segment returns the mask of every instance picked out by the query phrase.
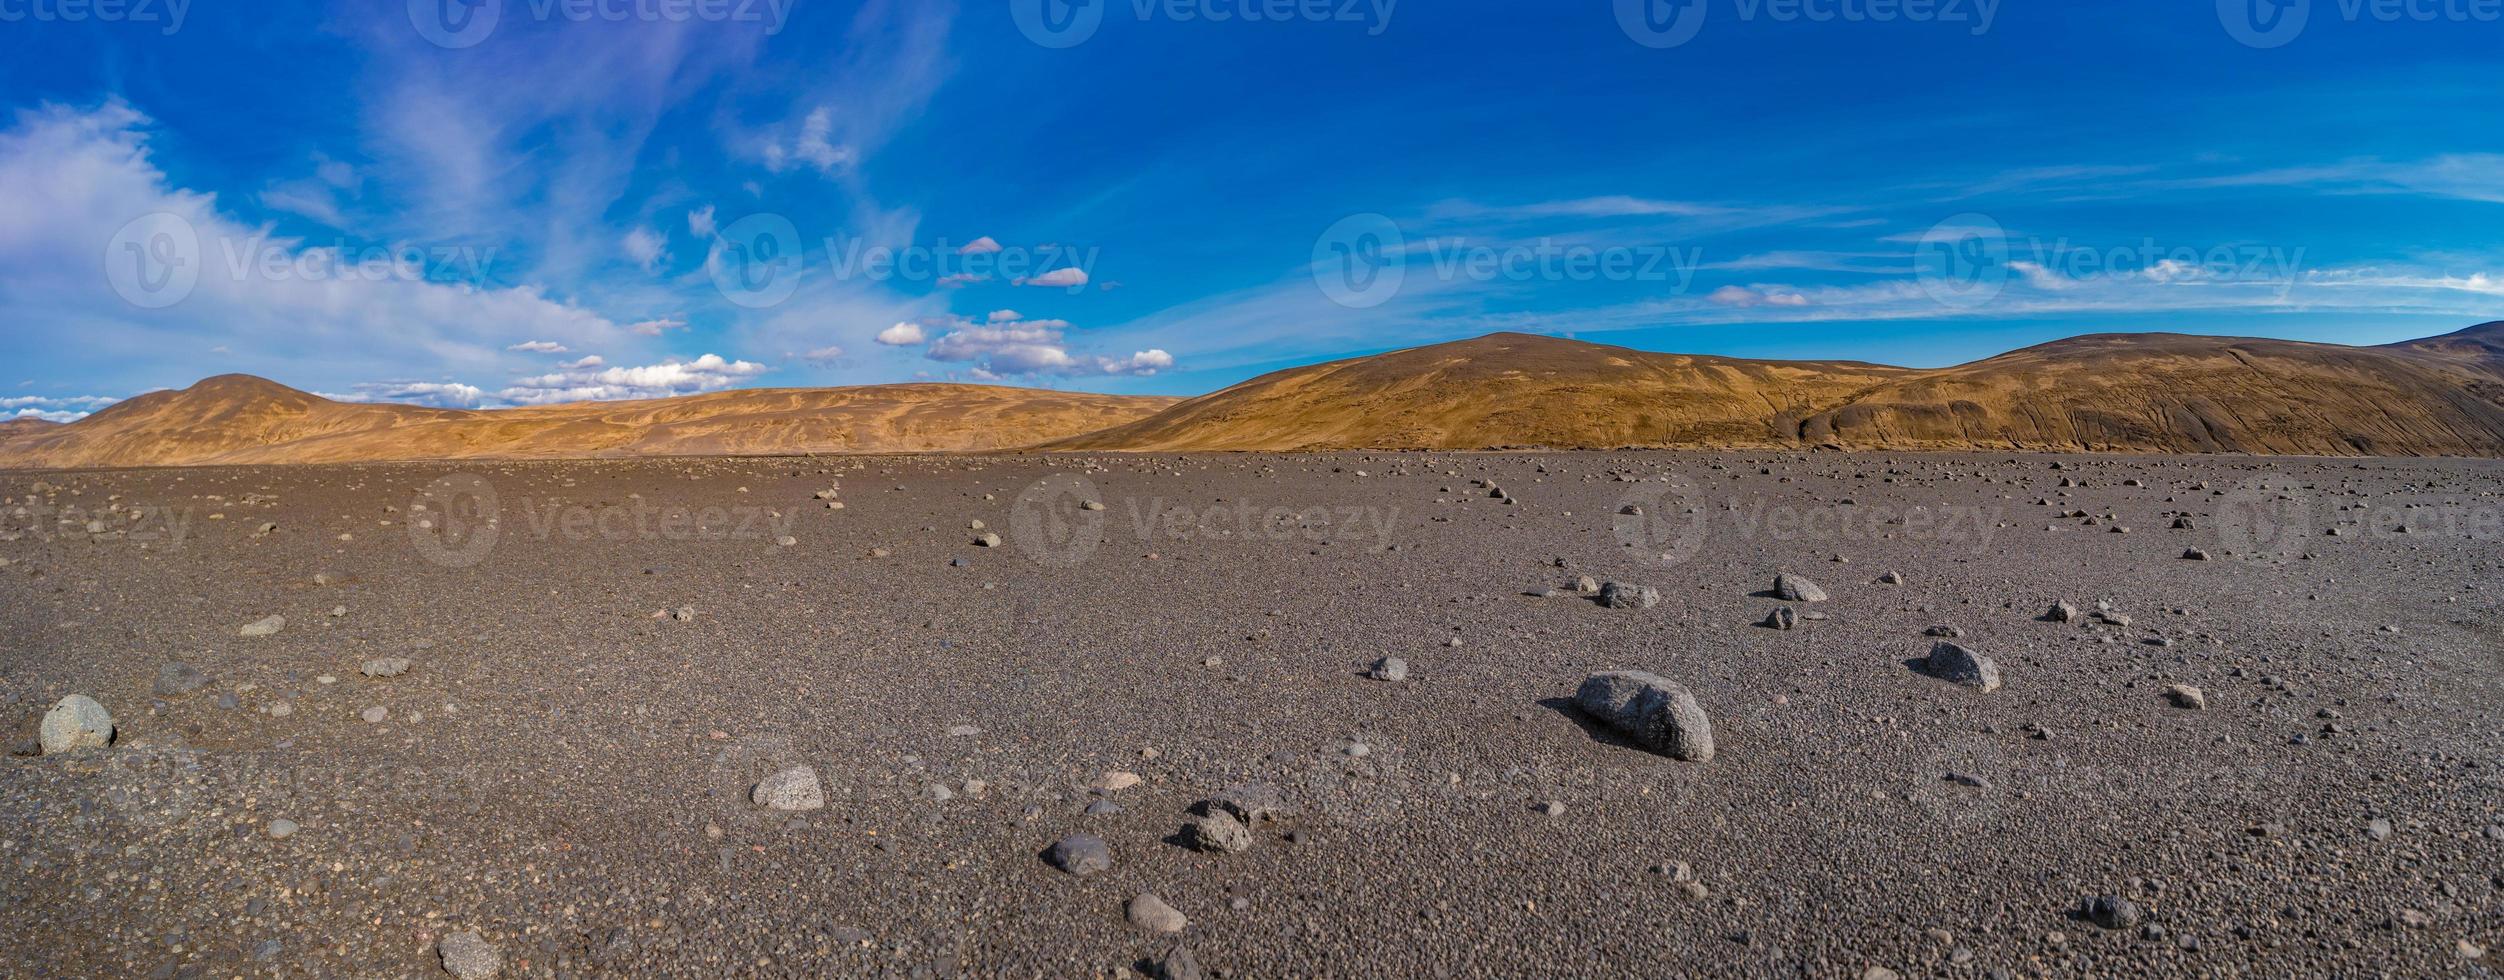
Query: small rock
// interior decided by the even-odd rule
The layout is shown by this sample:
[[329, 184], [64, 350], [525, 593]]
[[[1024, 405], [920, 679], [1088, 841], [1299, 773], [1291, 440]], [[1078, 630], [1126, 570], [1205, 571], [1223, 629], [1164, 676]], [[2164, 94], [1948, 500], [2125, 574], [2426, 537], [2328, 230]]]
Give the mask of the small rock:
[[2167, 687], [2166, 695], [2176, 707], [2192, 710], [2204, 710], [2206, 706], [2204, 692], [2198, 687], [2185, 684], [2177, 684]]
[[1776, 598], [1790, 602], [1813, 602], [1826, 601], [1828, 597], [1827, 593], [1814, 583], [1802, 577], [1786, 573], [1777, 574], [1773, 589]]
[[1991, 659], [1956, 643], [1942, 641], [1935, 644], [1925, 662], [1925, 668], [1932, 676], [1987, 692], [1997, 690], [2001, 685], [2000, 673]]
[[475, 932], [448, 934], [438, 941], [438, 952], [445, 971], [462, 980], [485, 980], [499, 974], [503, 966], [503, 955]]
[[381, 706], [374, 706], [364, 710], [360, 713], [360, 717], [367, 723], [380, 724], [388, 719], [388, 710]]
[[1924, 636], [1944, 638], [1962, 638], [1966, 632], [1960, 627], [1949, 625], [1934, 625], [1925, 630]]
[[1629, 583], [1610, 581], [1601, 586], [1598, 593], [1598, 603], [1607, 608], [1651, 608], [1659, 602], [1659, 595], [1656, 589]]
[[2078, 622], [2082, 617], [2081, 610], [2076, 606], [2066, 601], [2058, 601], [2053, 604], [2043, 618], [2051, 622], [2068, 624]]
[[1561, 817], [1567, 810], [1567, 806], [1563, 802], [1551, 800], [1544, 803], [1540, 809], [1547, 817]]
[[282, 615], [272, 615], [239, 628], [239, 635], [243, 637], [264, 637], [276, 634], [284, 628], [286, 621]]
[[751, 793], [752, 802], [778, 811], [807, 811], [823, 808], [826, 804], [822, 783], [812, 767], [795, 766], [771, 774], [756, 784]]
[[976, 546], [988, 548], [1000, 547], [1002, 540], [997, 533], [985, 532], [975, 538], [973, 542]]
[[1127, 910], [1128, 919], [1134, 925], [1153, 933], [1164, 934], [1178, 933], [1187, 927], [1188, 921], [1184, 915], [1154, 894], [1144, 893], [1135, 897], [1128, 903]]
[[1795, 629], [1799, 620], [1794, 608], [1782, 606], [1772, 610], [1761, 624], [1763, 627], [1778, 630], [1790, 630]]
[[1273, 785], [1261, 781], [1236, 785], [1198, 804], [1196, 809], [1203, 814], [1228, 813], [1247, 827], [1280, 820], [1288, 812], [1283, 796]]
[[1369, 676], [1376, 680], [1390, 682], [1398, 682], [1405, 681], [1407, 674], [1407, 664], [1402, 658], [1386, 657], [1377, 661], [1370, 670]]
[[1575, 699], [1577, 707], [1632, 737], [1637, 743], [1675, 758], [1693, 761], [1710, 761], [1715, 751], [1709, 718], [1691, 694], [1682, 687], [1657, 675], [1636, 671], [1610, 671], [1592, 675], [1580, 686]]
[[1178, 946], [1151, 964], [1155, 980], [1205, 980], [1205, 974], [1188, 948]]
[[1112, 861], [1109, 848], [1102, 839], [1089, 835], [1072, 835], [1055, 842], [1045, 853], [1045, 860], [1054, 867], [1068, 874], [1081, 877], [1110, 869]]
[[268, 822], [265, 828], [267, 835], [274, 839], [284, 839], [296, 834], [301, 827], [295, 822], [285, 818], [277, 818]]
[[2211, 556], [2204, 550], [2197, 547], [2186, 549], [2182, 556], [2184, 560], [2205, 561], [2211, 560]]
[[1892, 585], [1901, 585], [1905, 583], [1905, 578], [1898, 572], [1891, 570], [1881, 574], [1876, 580], [1877, 584]]
[[115, 726], [112, 717], [100, 703], [83, 694], [72, 694], [63, 698], [43, 716], [38, 731], [43, 754], [54, 754], [87, 748], [101, 748], [109, 745], [114, 738]]
[[2097, 896], [2087, 902], [2084, 911], [2085, 918], [2102, 928], [2110, 930], [2122, 930], [2136, 927], [2144, 917], [2144, 910], [2131, 900], [2111, 895]]
[[1088, 789], [1099, 792], [1114, 792], [1135, 787], [1143, 781], [1137, 774], [1125, 771], [1108, 771], [1101, 774], [1089, 783]]
[[1255, 841], [1249, 829], [1231, 813], [1220, 810], [1197, 818], [1188, 827], [1188, 838], [1193, 847], [1203, 851], [1233, 853], [1248, 850]]
[[366, 676], [380, 678], [396, 677], [406, 673], [410, 669], [411, 661], [405, 658], [379, 658], [366, 661], [359, 670]]

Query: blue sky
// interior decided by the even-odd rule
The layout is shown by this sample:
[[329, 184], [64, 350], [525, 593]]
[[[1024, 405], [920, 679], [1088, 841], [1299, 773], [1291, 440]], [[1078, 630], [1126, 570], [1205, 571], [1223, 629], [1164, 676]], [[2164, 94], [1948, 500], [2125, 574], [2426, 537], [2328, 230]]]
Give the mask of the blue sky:
[[1469, 0], [995, 0], [841, 3], [806, 0], [403, 0], [333, 5], [0, 0], [0, 328], [11, 352], [0, 412], [66, 419], [135, 393], [238, 370], [339, 397], [486, 407], [746, 387], [961, 380], [1118, 392], [1197, 394], [1282, 366], [1513, 329], [1683, 352], [1946, 365], [2080, 332], [2157, 329], [2381, 344], [2504, 317], [2504, 102], [2504, 14], [2485, 0], [2125, 0], [2098, 4], [1907, 0], [1665, 0], [1664, 4]]

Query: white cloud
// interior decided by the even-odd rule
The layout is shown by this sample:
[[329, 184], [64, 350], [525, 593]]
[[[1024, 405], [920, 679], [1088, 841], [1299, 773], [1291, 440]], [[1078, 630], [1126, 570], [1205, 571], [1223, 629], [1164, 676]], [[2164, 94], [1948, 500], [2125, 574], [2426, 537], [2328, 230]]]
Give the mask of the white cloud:
[[2468, 153], [2443, 155], [2416, 161], [2387, 161], [2369, 158], [2325, 165], [2293, 167], [2251, 173], [2163, 182], [2158, 185], [2193, 188], [2240, 187], [2311, 187], [2334, 193], [2375, 194], [2403, 194], [2504, 204], [2504, 154]]
[[709, 352], [691, 361], [670, 360], [659, 364], [631, 367], [583, 367], [518, 379], [498, 393], [500, 399], [520, 406], [591, 400], [648, 399], [720, 390], [769, 371], [768, 366], [742, 360], [728, 360]]
[[1019, 320], [1023, 318], [1021, 314], [1014, 310], [1004, 309], [991, 312], [987, 318], [988, 322], [997, 323]]
[[[242, 223], [220, 210], [216, 196], [174, 187], [150, 155], [151, 120], [118, 100], [85, 110], [52, 105], [18, 112], [0, 133], [0, 305], [17, 322], [44, 322], [83, 338], [81, 343], [56, 345], [30, 360], [56, 376], [132, 379], [195, 368], [199, 350], [241, 351], [236, 368], [267, 374], [313, 365], [346, 377], [387, 375], [415, 364], [491, 367], [519, 337], [584, 347], [614, 339], [620, 328], [593, 311], [548, 298], [534, 285], [492, 288], [405, 276], [394, 270], [377, 275], [329, 261], [334, 252]], [[161, 308], [142, 308], [116, 291], [117, 275], [127, 291], [135, 273], [156, 277], [170, 267], [111, 247], [135, 220], [148, 217], [175, 232], [172, 258], [198, 277], [143, 296]], [[116, 270], [103, 265], [109, 254], [129, 264]], [[307, 275], [305, 269], [329, 269], [339, 274]]]
[[1012, 318], [978, 325], [966, 320], [931, 342], [924, 355], [933, 360], [970, 364], [973, 376], [987, 381], [1019, 376], [1151, 375], [1174, 366], [1173, 356], [1161, 349], [1142, 350], [1125, 359], [1071, 353], [1064, 337], [1068, 322], [1054, 319], [1025, 321]]
[[700, 239], [709, 239], [714, 236], [717, 230], [715, 219], [716, 206], [708, 205], [700, 209], [691, 209], [686, 216], [691, 234]]
[[685, 320], [673, 317], [664, 317], [635, 322], [624, 329], [640, 336], [654, 337], [662, 335], [665, 331], [684, 328], [688, 325]]
[[6, 413], [7, 418], [37, 418], [54, 422], [68, 422], [80, 419], [120, 400], [110, 396], [17, 396], [0, 399], [0, 413]]
[[857, 153], [849, 146], [836, 144], [833, 140], [834, 119], [831, 107], [819, 106], [807, 114], [793, 143], [787, 148], [778, 143], [770, 144], [765, 148], [765, 163], [770, 171], [781, 173], [801, 165], [806, 165], [829, 177], [857, 160]]
[[838, 346], [830, 345], [789, 356], [813, 365], [824, 365], [838, 361], [845, 352]]
[[1768, 306], [1787, 306], [1794, 307], [1810, 305], [1810, 300], [1800, 293], [1781, 287], [1746, 287], [1730, 285], [1715, 290], [1705, 298], [1710, 302], [1724, 306], [1743, 307]]
[[1002, 251], [1002, 246], [994, 239], [987, 235], [976, 238], [959, 249], [959, 254], [968, 255], [994, 254]]
[[1084, 286], [1089, 282], [1089, 276], [1084, 270], [1076, 267], [1070, 267], [1051, 271], [1035, 277], [1019, 280], [1018, 285], [1053, 288], [1072, 288]]
[[926, 341], [925, 332], [921, 324], [909, 320], [895, 324], [876, 335], [876, 343], [892, 346], [908, 346], [921, 344]]
[[346, 394], [316, 393], [333, 400], [357, 402], [384, 402], [422, 405], [432, 407], [470, 409], [480, 408], [486, 403], [487, 393], [482, 389], [468, 384], [425, 382], [375, 382], [355, 384], [353, 392]]
[[667, 257], [666, 239], [660, 232], [644, 227], [637, 227], [628, 231], [621, 240], [620, 247], [625, 254], [647, 272], [656, 272]]
[[569, 353], [570, 349], [561, 344], [550, 341], [533, 340], [508, 346], [507, 351], [556, 354]]

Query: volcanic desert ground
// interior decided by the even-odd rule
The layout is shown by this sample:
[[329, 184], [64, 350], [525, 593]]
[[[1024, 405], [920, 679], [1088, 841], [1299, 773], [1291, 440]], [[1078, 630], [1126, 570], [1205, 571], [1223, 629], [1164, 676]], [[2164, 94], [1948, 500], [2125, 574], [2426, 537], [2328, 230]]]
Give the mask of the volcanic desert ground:
[[0, 473], [0, 699], [15, 752], [0, 764], [0, 973], [18, 977], [811, 976], [2491, 976], [2504, 919], [2504, 464], [2494, 460], [1756, 450], [1705, 452], [928, 455], [432, 462]]

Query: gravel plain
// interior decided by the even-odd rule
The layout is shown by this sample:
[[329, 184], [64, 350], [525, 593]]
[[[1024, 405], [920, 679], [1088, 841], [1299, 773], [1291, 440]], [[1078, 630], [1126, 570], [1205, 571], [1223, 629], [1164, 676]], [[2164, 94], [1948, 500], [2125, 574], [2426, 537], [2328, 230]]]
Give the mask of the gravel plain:
[[[14, 754], [0, 761], [0, 975], [72, 977], [753, 976], [2493, 976], [2504, 934], [2504, 464], [2497, 461], [1935, 454], [1571, 453], [842, 457], [359, 465], [0, 473], [0, 702]], [[1638, 670], [1681, 684], [1710, 719], [1713, 753], [1701, 762], [1651, 752], [1572, 703], [1588, 676]], [[76, 693], [110, 710], [112, 745], [44, 754], [36, 736], [47, 710]], [[1212, 845], [1229, 795], [1276, 794], [1240, 850]], [[1934, 670], [1948, 640], [1992, 662], [1994, 690]], [[1100, 839], [1110, 866], [1073, 875], [1047, 853], [1073, 836]], [[1815, 584], [1823, 601], [1777, 599], [1778, 573]]]

